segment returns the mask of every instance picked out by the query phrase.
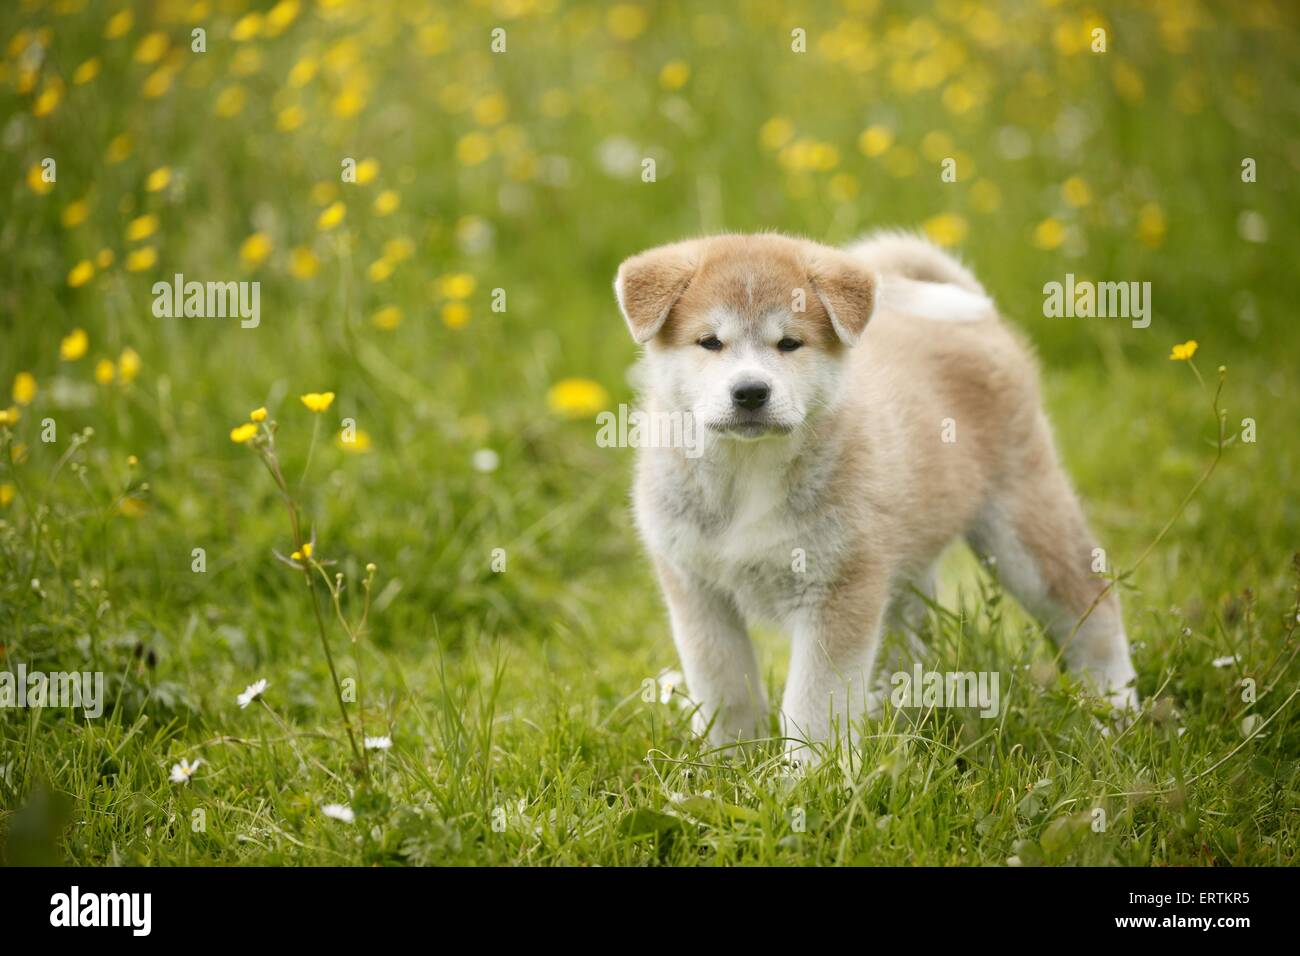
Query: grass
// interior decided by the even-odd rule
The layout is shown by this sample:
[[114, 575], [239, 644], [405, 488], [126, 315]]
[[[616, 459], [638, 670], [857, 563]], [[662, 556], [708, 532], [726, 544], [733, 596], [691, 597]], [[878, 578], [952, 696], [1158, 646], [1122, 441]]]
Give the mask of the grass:
[[[116, 5], [12, 3], [0, 15], [1, 180], [0, 383], [28, 371], [40, 387], [15, 424], [0, 427], [0, 670], [102, 670], [109, 704], [98, 720], [66, 708], [0, 708], [0, 829], [4, 861], [103, 864], [987, 864], [1292, 865], [1300, 819], [1300, 730], [1295, 717], [1300, 448], [1295, 321], [1297, 20], [1282, 4], [1077, 5], [936, 3], [929, 9], [881, 3], [618, 6], [539, 4], [406, 11], [401, 4], [306, 3], [257, 22], [239, 18], [270, 4], [137, 4], [125, 30]], [[1115, 569], [1130, 569], [1216, 455], [1209, 395], [1169, 347], [1192, 338], [1209, 386], [1226, 366], [1224, 459], [1121, 591], [1146, 711], [1127, 731], [1102, 737], [1080, 693], [1053, 669], [1054, 648], [965, 551], [954, 549], [929, 626], [934, 669], [998, 670], [1005, 705], [995, 722], [962, 710], [891, 714], [869, 726], [862, 748], [797, 778], [767, 750], [746, 757], [711, 751], [690, 736], [687, 712], [644, 688], [675, 661], [664, 612], [626, 509], [632, 451], [597, 448], [589, 412], [547, 403], [563, 378], [592, 379], [601, 408], [632, 398], [624, 375], [635, 354], [609, 293], [616, 263], [640, 248], [702, 230], [778, 228], [840, 243], [875, 225], [920, 225], [964, 254], [1039, 351], [1059, 445]], [[1065, 275], [1153, 283], [1154, 321], [1042, 318], [1042, 286]], [[152, 283], [178, 272], [191, 279], [261, 281], [261, 322], [152, 316]], [[299, 549], [277, 484], [229, 431], [262, 405], [277, 423], [277, 456], [327, 575], [315, 584], [274, 557]], [[341, 683], [360, 678], [358, 702], [344, 701], [352, 734], [393, 738], [359, 764], [345, 730], [311, 601], [316, 600]], [[758, 634], [770, 697], [778, 700], [788, 654], [779, 635]], [[341, 158], [376, 161], [369, 182], [340, 183]], [[59, 344], [78, 327], [88, 334], [86, 355], [63, 362]], [[313, 415], [297, 396], [334, 390], [330, 411]], [[334, 572], [345, 575], [339, 604], [354, 643], [326, 598]], [[369, 447], [337, 443], [342, 418], [353, 418]], [[57, 159], [56, 183], [28, 182], [44, 157]], [[186, 785], [168, 780], [180, 759], [203, 761]], [[270, 687], [245, 710], [235, 697], [261, 677]], [[1109, 33], [1104, 55], [1079, 40], [1100, 23]], [[129, 222], [155, 214], [154, 234], [127, 240]], [[939, 182], [939, 160], [956, 156], [958, 182]], [[336, 201], [347, 217], [324, 231], [317, 220]], [[489, 51], [492, 27], [507, 28], [507, 53]], [[190, 52], [193, 26], [206, 26], [207, 52]], [[809, 53], [790, 52], [793, 28], [806, 29]], [[500, 467], [477, 471], [473, 454], [486, 447]], [[352, 808], [353, 824], [323, 814], [329, 803]], [[100, 73], [79, 85], [77, 67], [94, 57]], [[391, 305], [403, 316], [394, 329], [373, 320]], [[395, 212], [375, 209], [384, 190], [401, 197]], [[100, 359], [113, 361], [113, 382], [94, 381]], [[1241, 181], [1243, 157], [1257, 161], [1258, 181]], [[640, 180], [644, 156], [656, 158], [656, 182]], [[1257, 442], [1240, 441], [1243, 418], [1256, 422]], [[68, 282], [83, 259], [94, 275]]]

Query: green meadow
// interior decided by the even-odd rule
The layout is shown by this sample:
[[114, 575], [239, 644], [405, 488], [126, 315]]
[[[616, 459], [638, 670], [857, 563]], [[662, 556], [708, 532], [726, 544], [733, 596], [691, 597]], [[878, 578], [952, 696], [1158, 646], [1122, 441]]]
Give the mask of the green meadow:
[[[102, 711], [0, 693], [0, 862], [93, 865], [1284, 865], [1296, 862], [1300, 809], [1300, 558], [1297, 271], [1300, 261], [1300, 12], [1287, 2], [668, 2], [241, 0], [13, 0], [0, 13], [0, 671], [102, 674]], [[885, 225], [920, 230], [967, 261], [1040, 355], [1047, 409], [1122, 598], [1145, 710], [1129, 727], [1103, 735], [1082, 690], [1056, 668], [1051, 642], [964, 548], [953, 548], [927, 627], [933, 669], [999, 672], [1003, 704], [995, 720], [967, 708], [888, 713], [811, 773], [791, 772], [776, 742], [746, 754], [714, 750], [691, 736], [684, 690], [659, 678], [678, 667], [658, 589], [630, 522], [631, 451], [597, 446], [595, 414], [635, 400], [628, 374], [637, 356], [610, 289], [619, 261], [657, 243], [717, 230], [780, 230], [838, 244]], [[1045, 284], [1077, 280], [1150, 283], [1150, 319], [1045, 315]], [[246, 291], [215, 318], [164, 307], [156, 287], [181, 281]], [[789, 653], [780, 635], [757, 634], [770, 698], [779, 699]]]

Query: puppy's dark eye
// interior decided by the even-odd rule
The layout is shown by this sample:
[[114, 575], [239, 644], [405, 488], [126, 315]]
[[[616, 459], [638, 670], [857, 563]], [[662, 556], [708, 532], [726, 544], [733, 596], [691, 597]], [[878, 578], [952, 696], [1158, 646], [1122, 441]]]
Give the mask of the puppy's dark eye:
[[789, 337], [784, 337], [777, 344], [777, 348], [783, 352], [791, 352], [800, 348], [804, 344], [800, 341]]
[[699, 340], [698, 344], [704, 348], [713, 351], [721, 350], [724, 344], [714, 335], [708, 333]]

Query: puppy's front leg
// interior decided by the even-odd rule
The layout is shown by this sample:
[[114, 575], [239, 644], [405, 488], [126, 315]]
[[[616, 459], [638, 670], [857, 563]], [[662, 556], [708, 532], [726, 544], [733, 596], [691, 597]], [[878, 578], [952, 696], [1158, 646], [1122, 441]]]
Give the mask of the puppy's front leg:
[[791, 662], [782, 705], [782, 727], [787, 753], [801, 760], [813, 758], [807, 743], [831, 742], [836, 736], [852, 742], [857, 732], [856, 724], [864, 714], [872, 681], [872, 671], [881, 638], [882, 619], [889, 591], [881, 575], [872, 575], [866, 580], [845, 581], [827, 590], [827, 595], [797, 618], [793, 629]]
[[692, 721], [696, 733], [703, 735], [707, 729], [710, 742], [716, 746], [767, 736], [766, 721], [767, 706], [754, 649], [743, 620], [732, 598], [677, 572], [664, 560], [655, 561], [669, 610], [672, 630], [692, 701], [698, 705]]

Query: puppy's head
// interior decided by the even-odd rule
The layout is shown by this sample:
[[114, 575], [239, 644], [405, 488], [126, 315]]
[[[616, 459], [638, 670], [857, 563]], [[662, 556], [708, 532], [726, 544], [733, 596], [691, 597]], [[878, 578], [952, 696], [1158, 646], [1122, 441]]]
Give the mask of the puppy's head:
[[690, 411], [706, 429], [731, 439], [752, 440], [790, 434], [835, 400], [848, 349], [856, 343], [874, 309], [876, 281], [866, 267], [844, 252], [807, 241], [772, 234], [716, 236], [657, 247], [624, 261], [615, 280], [615, 294], [635, 341], [645, 346], [649, 386], [656, 400], [672, 410]]

